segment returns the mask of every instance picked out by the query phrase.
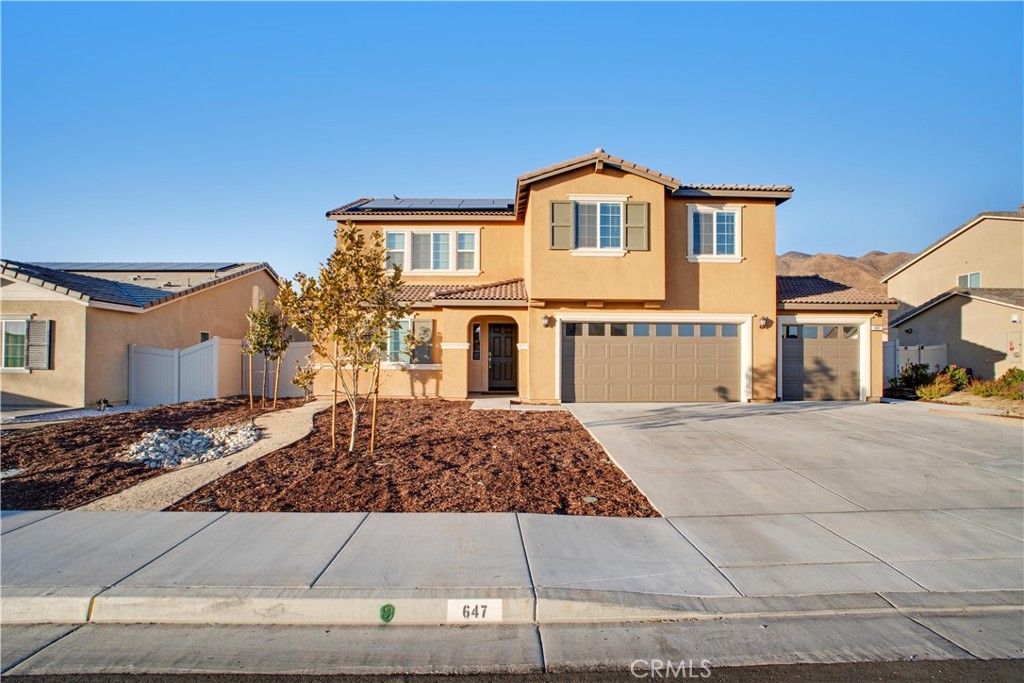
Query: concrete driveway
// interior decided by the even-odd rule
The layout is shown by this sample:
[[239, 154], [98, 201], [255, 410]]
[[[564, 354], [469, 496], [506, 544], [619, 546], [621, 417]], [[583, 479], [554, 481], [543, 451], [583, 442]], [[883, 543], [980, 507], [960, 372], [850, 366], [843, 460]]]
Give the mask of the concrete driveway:
[[916, 404], [787, 403], [767, 405], [729, 404], [573, 404], [570, 409], [673, 526], [746, 595], [889, 591], [1024, 590], [1024, 421], [935, 412]]

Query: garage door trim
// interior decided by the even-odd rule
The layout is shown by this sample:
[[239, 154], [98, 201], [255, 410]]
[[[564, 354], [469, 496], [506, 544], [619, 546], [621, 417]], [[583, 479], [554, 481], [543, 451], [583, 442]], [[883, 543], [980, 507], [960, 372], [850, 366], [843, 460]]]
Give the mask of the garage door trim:
[[871, 316], [855, 315], [813, 315], [797, 314], [793, 315], [778, 316], [777, 322], [777, 376], [776, 395], [782, 397], [783, 363], [783, 330], [786, 325], [821, 325], [825, 324], [844, 325], [859, 325], [859, 342], [860, 400], [867, 400], [870, 394], [871, 362]]
[[585, 323], [590, 322], [601, 323], [628, 322], [671, 323], [714, 323], [737, 324], [740, 344], [740, 401], [750, 401], [752, 396], [752, 326], [755, 314], [683, 314], [649, 313], [639, 310], [614, 314], [588, 313], [563, 313], [555, 314], [556, 325], [554, 331], [556, 336], [555, 353], [555, 387], [561, 393], [562, 381], [561, 367], [562, 361], [562, 341], [564, 333], [564, 323], [569, 322]]

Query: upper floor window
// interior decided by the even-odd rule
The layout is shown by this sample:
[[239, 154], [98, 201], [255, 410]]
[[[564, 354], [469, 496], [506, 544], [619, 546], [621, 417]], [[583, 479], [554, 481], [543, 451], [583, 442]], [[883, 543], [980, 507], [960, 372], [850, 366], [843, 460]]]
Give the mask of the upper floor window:
[[689, 261], [713, 261], [736, 262], [742, 260], [741, 245], [741, 207], [721, 206], [692, 206], [688, 214], [689, 220]]
[[576, 249], [607, 249], [622, 250], [622, 204], [618, 202], [576, 202]]
[[387, 249], [387, 267], [401, 266], [406, 274], [443, 273], [473, 275], [479, 274], [479, 251], [478, 247], [479, 235], [477, 231], [439, 230], [424, 230], [411, 229], [407, 230], [385, 230], [385, 245]]
[[960, 288], [981, 288], [981, 275], [979, 271], [971, 273], [959, 275], [957, 281], [957, 286]]

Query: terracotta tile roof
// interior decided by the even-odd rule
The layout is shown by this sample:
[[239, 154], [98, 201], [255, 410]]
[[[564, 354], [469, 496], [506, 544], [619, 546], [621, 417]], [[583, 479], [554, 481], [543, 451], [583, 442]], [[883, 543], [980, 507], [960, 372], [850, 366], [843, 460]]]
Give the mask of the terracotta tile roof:
[[808, 276], [777, 276], [777, 299], [779, 304], [854, 304], [877, 305], [894, 305], [898, 303], [893, 299], [855, 288], [814, 275]]
[[674, 189], [680, 186], [681, 181], [673, 177], [609, 154], [600, 148], [598, 148], [592, 153], [561, 162], [518, 176], [517, 180], [520, 185], [527, 184], [536, 180], [599, 161], [622, 169], [663, 183], [670, 186]]
[[789, 185], [779, 185], [775, 184], [771, 185], [741, 184], [687, 184], [681, 186], [678, 190], [732, 191], [774, 192], [793, 192], [794, 188]]
[[[223, 271], [197, 284], [190, 286], [175, 285], [171, 288], [139, 285], [116, 277], [105, 278], [48, 267], [38, 264], [6, 260], [0, 260], [0, 274], [10, 278], [32, 284], [80, 299], [145, 309], [252, 272], [266, 269], [274, 280], [279, 279], [267, 263], [237, 263], [231, 270]], [[161, 273], [169, 277], [179, 272], [173, 269], [164, 271], [157, 270], [159, 263], [149, 263], [147, 273]], [[88, 264], [74, 263], [69, 265], [84, 269]], [[118, 270], [117, 275], [131, 276], [130, 272]], [[183, 264], [167, 264], [178, 268]], [[103, 272], [109, 275], [115, 271]]]
[[401, 296], [403, 300], [416, 303], [435, 301], [527, 301], [527, 297], [524, 280], [520, 278], [491, 283], [484, 283], [468, 285], [460, 284], [404, 284], [401, 290]]
[[889, 325], [898, 325], [951, 297], [958, 295], [973, 299], [995, 302], [1018, 308], [1024, 309], [1024, 289], [1012, 288], [953, 288], [937, 296], [891, 320]]

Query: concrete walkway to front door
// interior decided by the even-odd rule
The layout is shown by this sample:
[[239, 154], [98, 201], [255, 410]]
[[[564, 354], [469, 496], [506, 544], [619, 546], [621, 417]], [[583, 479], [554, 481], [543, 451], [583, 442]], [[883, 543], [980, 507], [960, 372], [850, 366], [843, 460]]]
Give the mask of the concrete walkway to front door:
[[939, 590], [1024, 589], [1024, 484], [1024, 420], [972, 420], [933, 414], [917, 405], [831, 403], [733, 404], [575, 404], [569, 407], [663, 515], [745, 595], [920, 589]]

